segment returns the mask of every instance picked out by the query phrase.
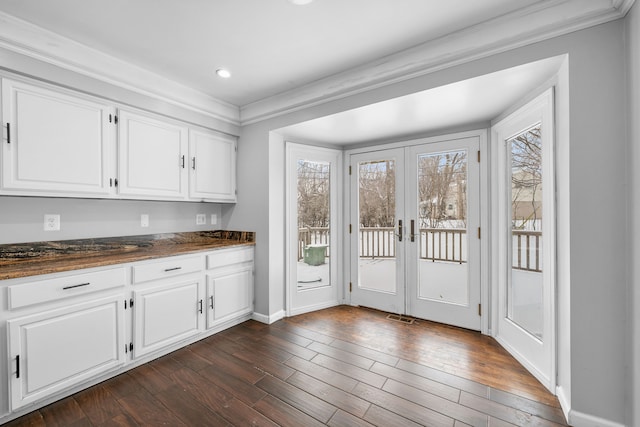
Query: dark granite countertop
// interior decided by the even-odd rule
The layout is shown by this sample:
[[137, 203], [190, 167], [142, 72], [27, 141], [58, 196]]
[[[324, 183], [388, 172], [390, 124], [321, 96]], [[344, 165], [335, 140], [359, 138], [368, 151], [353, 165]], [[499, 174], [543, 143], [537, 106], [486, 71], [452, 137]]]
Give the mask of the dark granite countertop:
[[256, 244], [254, 232], [218, 231], [206, 231], [156, 234], [148, 235], [103, 238], [12, 244], [0, 245], [0, 280], [32, 276], [146, 260], [236, 246]]

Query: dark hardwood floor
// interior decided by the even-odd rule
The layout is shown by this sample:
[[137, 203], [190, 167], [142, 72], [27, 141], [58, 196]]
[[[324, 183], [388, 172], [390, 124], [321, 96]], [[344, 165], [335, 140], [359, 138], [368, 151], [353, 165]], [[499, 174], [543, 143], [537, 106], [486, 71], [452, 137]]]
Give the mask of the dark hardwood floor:
[[557, 400], [492, 339], [475, 332], [419, 320], [411, 325], [386, 319], [386, 313], [360, 308], [341, 306], [282, 320], [271, 325], [250, 321], [189, 346], [8, 423], [5, 426], [223, 426], [418, 426], [545, 426], [566, 425]]

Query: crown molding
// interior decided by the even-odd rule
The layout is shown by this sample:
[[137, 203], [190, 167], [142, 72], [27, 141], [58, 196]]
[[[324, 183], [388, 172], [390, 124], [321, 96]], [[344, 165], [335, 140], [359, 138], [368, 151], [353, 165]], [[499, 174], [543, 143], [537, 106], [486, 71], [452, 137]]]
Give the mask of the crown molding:
[[547, 0], [513, 12], [352, 69], [241, 107], [224, 102], [212, 96], [139, 67], [7, 14], [0, 11], [0, 47], [56, 66], [238, 126], [254, 123], [396, 83], [523, 46], [624, 17], [636, 0]]
[[0, 47], [101, 81], [193, 111], [236, 126], [240, 125], [238, 107], [215, 98], [207, 94], [161, 76], [151, 71], [141, 68], [70, 39], [27, 22], [0, 11]]
[[624, 17], [633, 4], [635, 0], [547, 0], [448, 35], [338, 74], [241, 107], [240, 112], [241, 124], [245, 125], [265, 120], [403, 81], [461, 64], [576, 31]]

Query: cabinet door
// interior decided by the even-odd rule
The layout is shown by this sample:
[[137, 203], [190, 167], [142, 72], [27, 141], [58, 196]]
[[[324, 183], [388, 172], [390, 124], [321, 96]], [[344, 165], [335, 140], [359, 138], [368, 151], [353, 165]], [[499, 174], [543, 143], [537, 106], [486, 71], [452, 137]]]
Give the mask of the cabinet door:
[[154, 116], [119, 109], [118, 118], [119, 176], [119, 184], [118, 191], [120, 195], [143, 199], [157, 199], [180, 200], [185, 199], [187, 195], [188, 176], [186, 170], [187, 141], [188, 131], [186, 127], [171, 123]]
[[2, 190], [6, 194], [77, 196], [103, 196], [110, 193], [109, 176], [113, 177], [115, 167], [110, 157], [113, 149], [112, 127], [116, 125], [108, 122], [114, 110], [109, 106], [70, 92], [56, 91], [19, 82], [2, 79], [2, 99], [4, 136], [2, 146]]
[[209, 201], [230, 202], [236, 202], [236, 142], [235, 138], [218, 134], [191, 130], [190, 135], [189, 158], [190, 178], [190, 189], [189, 194], [190, 198]]
[[7, 322], [9, 336], [11, 407], [14, 410], [122, 365], [125, 359], [124, 328], [124, 297], [120, 295], [13, 319]]
[[253, 312], [253, 266], [246, 266], [235, 269], [230, 269], [223, 272], [214, 273], [208, 275], [207, 293], [207, 329], [216, 325]]
[[198, 334], [201, 329], [201, 319], [203, 315], [203, 302], [200, 296], [200, 281], [194, 280], [181, 283], [175, 283], [134, 291], [134, 358], [139, 357], [161, 349], [169, 345]]

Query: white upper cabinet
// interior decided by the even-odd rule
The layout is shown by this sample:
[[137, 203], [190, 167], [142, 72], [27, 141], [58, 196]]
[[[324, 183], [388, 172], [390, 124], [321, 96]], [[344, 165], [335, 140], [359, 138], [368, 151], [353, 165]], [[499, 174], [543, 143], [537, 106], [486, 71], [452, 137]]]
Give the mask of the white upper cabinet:
[[189, 198], [197, 200], [225, 202], [236, 202], [236, 138], [216, 133], [191, 130], [189, 136], [189, 159], [190, 183]]
[[130, 107], [121, 108], [97, 97], [39, 82], [30, 83], [25, 81], [2, 78], [2, 108], [0, 115], [2, 122], [2, 137], [0, 153], [0, 194], [10, 195], [192, 201], [236, 202], [236, 138], [212, 131], [194, 129], [185, 123], [152, 113]]
[[33, 85], [2, 78], [2, 120], [3, 130], [1, 191], [5, 194], [44, 195], [65, 195], [79, 197], [103, 197], [111, 194], [110, 180], [114, 175], [111, 159], [114, 123], [108, 123], [114, 112], [113, 108], [92, 98], [59, 89], [54, 90], [45, 85]]
[[143, 113], [120, 109], [118, 115], [118, 127], [119, 181], [118, 191], [121, 195], [144, 199], [164, 199], [183, 200], [187, 198], [188, 178], [186, 170], [188, 128], [157, 117]]

